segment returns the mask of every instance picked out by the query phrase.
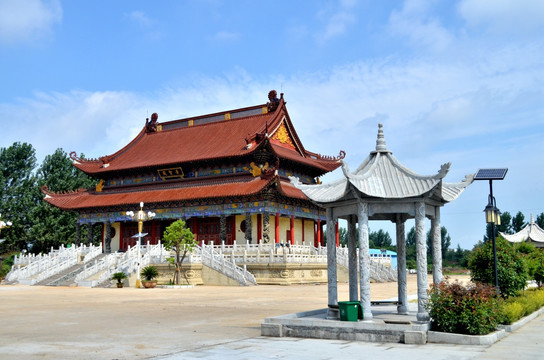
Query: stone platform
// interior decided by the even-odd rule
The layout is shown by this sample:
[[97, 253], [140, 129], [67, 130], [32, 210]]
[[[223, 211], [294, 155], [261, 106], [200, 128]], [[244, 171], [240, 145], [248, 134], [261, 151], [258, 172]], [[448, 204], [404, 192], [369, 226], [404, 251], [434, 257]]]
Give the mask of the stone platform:
[[372, 320], [344, 321], [327, 319], [327, 308], [266, 318], [261, 325], [261, 336], [312, 338], [356, 341], [381, 342], [416, 344], [425, 344], [427, 340], [427, 333], [430, 327], [429, 322], [420, 322], [416, 321], [417, 309], [417, 304], [408, 304], [408, 315], [401, 315], [397, 314], [395, 305], [379, 305], [370, 307], [373, 315]]

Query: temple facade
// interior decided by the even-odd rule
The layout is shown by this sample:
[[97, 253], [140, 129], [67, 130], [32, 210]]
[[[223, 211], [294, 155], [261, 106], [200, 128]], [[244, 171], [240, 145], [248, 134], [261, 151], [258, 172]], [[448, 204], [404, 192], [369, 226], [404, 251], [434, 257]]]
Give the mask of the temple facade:
[[311, 201], [298, 189], [289, 182], [289, 177], [298, 177], [303, 184], [318, 184], [321, 176], [339, 167], [345, 154], [342, 150], [337, 157], [319, 155], [305, 149], [296, 132], [287, 110], [283, 95], [278, 98], [275, 91], [270, 91], [268, 103], [229, 111], [164, 122], [158, 122], [158, 116], [155, 112], [136, 137], [116, 153], [96, 159], [79, 159], [74, 151], [70, 155], [75, 167], [97, 180], [97, 187], [73, 192], [55, 193], [44, 187], [45, 201], [59, 208], [78, 213], [77, 242], [83, 241], [79, 238], [80, 226], [89, 226], [87, 242], [91, 241], [93, 224], [102, 223], [102, 241], [106, 252], [124, 250], [136, 244], [137, 223], [126, 212], [140, 210], [139, 203], [144, 202], [144, 210], [156, 213], [153, 220], [145, 222], [143, 243], [155, 244], [161, 239], [166, 226], [178, 219], [184, 219], [200, 243], [233, 244], [257, 243], [318, 244], [323, 242], [323, 226], [326, 220], [325, 210]]

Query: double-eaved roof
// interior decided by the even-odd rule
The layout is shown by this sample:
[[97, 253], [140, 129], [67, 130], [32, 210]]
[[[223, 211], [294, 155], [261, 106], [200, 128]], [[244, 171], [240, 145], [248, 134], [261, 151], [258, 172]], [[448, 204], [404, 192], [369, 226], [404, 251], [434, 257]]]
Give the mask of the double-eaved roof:
[[79, 159], [72, 155], [77, 168], [92, 176], [103, 176], [109, 173], [146, 168], [166, 167], [179, 164], [247, 156], [259, 150], [261, 145], [268, 139], [273, 152], [282, 159], [312, 167], [318, 176], [333, 170], [340, 166], [338, 158], [322, 156], [306, 150], [300, 141], [288, 114], [282, 94], [277, 108], [273, 111], [269, 111], [266, 104], [218, 113], [160, 123], [155, 131], [149, 131], [145, 128], [125, 147], [113, 154], [92, 160]]
[[379, 124], [378, 136], [376, 146], [376, 150], [372, 152], [354, 172], [350, 172], [346, 163], [342, 161], [342, 167], [344, 178], [328, 184], [311, 185], [303, 184], [292, 176], [291, 181], [313, 201], [324, 204], [342, 200], [348, 196], [352, 188], [357, 190], [358, 196], [366, 198], [387, 199], [396, 199], [413, 198], [430, 195], [436, 200], [442, 203], [446, 203], [456, 199], [473, 180], [474, 175], [467, 175], [464, 180], [458, 183], [446, 183], [442, 181], [449, 170], [450, 163], [443, 164], [437, 174], [428, 176], [419, 175], [402, 165], [393, 155], [391, 151], [387, 150], [383, 133], [382, 124]]
[[[122, 206], [143, 202], [153, 204], [231, 197], [252, 196], [271, 187], [282, 196], [299, 200], [308, 200], [306, 196], [292, 185], [284, 176], [295, 172], [303, 174], [309, 179], [322, 175], [339, 167], [343, 152], [338, 157], [324, 156], [306, 150], [302, 144], [289, 117], [282, 94], [273, 106], [266, 104], [161, 123], [157, 122], [158, 115], [154, 114], [151, 120], [131, 142], [116, 153], [96, 159], [79, 159], [73, 151], [71, 155], [75, 167], [95, 178], [104, 180], [105, 187], [56, 194], [43, 187], [46, 201], [57, 207], [68, 210], [76, 210]], [[156, 174], [162, 171], [192, 172], [193, 176], [180, 176], [173, 180], [158, 179], [148, 182], [142, 182], [119, 186], [119, 180], [138, 174]], [[194, 175], [200, 169], [206, 169], [214, 166], [227, 171], [217, 176], [205, 177]], [[237, 162], [252, 165], [253, 169], [243, 166], [241, 170], [236, 167]], [[258, 159], [264, 159], [259, 165]]]

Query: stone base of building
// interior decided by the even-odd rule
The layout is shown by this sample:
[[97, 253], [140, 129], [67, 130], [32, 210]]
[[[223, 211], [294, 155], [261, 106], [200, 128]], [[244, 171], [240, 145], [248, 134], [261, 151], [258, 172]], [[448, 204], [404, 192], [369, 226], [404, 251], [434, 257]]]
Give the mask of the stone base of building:
[[[268, 264], [246, 264], [247, 271], [253, 273], [259, 285], [285, 285], [304, 284], [327, 283], [327, 264], [317, 263], [310, 264], [290, 263], [272, 263]], [[229, 286], [239, 286], [239, 283], [220, 273], [202, 264], [183, 264], [182, 271], [181, 285], [206, 285]], [[158, 285], [168, 285], [173, 284], [175, 269], [175, 265], [169, 264], [153, 264], [159, 270]], [[339, 282], [348, 282], [348, 270], [342, 266], [338, 266], [337, 276]], [[186, 275], [189, 282], [188, 284], [184, 275]]]

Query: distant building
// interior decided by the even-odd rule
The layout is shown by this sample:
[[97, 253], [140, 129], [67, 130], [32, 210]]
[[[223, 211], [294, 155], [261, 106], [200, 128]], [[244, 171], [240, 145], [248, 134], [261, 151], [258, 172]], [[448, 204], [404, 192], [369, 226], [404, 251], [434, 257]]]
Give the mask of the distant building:
[[500, 232], [501, 235], [508, 241], [512, 243], [526, 242], [534, 244], [537, 248], [544, 248], [544, 230], [539, 227], [534, 221], [533, 215], [531, 213], [531, 219], [529, 223], [521, 230], [515, 234], [507, 234]]
[[125, 212], [139, 210], [139, 202], [145, 202], [144, 209], [156, 212], [155, 218], [144, 224], [144, 233], [148, 233], [143, 242], [158, 243], [166, 227], [174, 220], [184, 218], [200, 243], [255, 243], [261, 239], [264, 243], [275, 242], [316, 244], [322, 241], [322, 227], [326, 218], [324, 209], [313, 203], [298, 189], [289, 182], [288, 176], [298, 177], [303, 184], [316, 184], [321, 176], [339, 167], [344, 151], [337, 157], [323, 156], [305, 149], [296, 132], [282, 95], [278, 99], [275, 90], [269, 93], [270, 103], [255, 106], [161, 123], [155, 113], [136, 137], [116, 153], [96, 159], [79, 159], [74, 152], [70, 153], [74, 166], [99, 182], [95, 188], [63, 193], [53, 193], [44, 186], [45, 201], [59, 208], [78, 213], [78, 235], [80, 225], [102, 223], [102, 239], [106, 252], [124, 250], [136, 244], [137, 224]]

